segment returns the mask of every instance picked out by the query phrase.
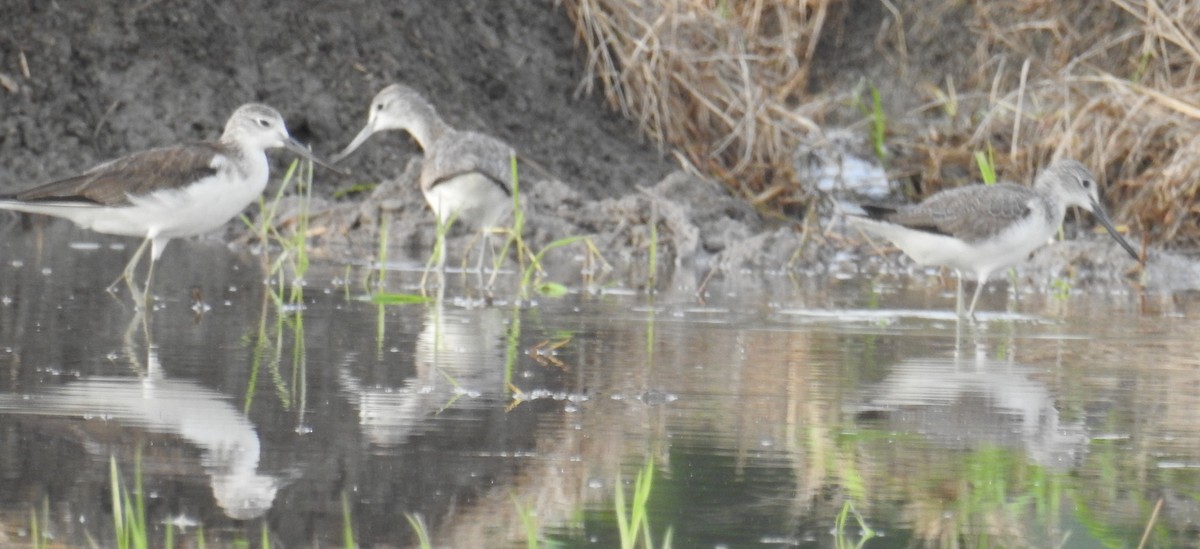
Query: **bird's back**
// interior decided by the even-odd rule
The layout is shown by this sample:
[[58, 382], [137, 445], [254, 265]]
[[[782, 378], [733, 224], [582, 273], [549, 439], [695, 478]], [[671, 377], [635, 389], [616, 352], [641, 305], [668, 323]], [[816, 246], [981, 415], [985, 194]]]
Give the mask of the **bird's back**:
[[35, 203], [77, 203], [81, 205], [112, 206], [127, 206], [131, 204], [130, 197], [149, 195], [157, 191], [169, 189], [181, 182], [195, 181], [216, 174], [213, 158], [227, 151], [217, 142], [197, 142], [174, 146], [152, 149], [135, 153], [100, 164], [78, 175], [42, 185], [2, 198], [12, 202]]
[[448, 180], [468, 173], [475, 172], [493, 181], [507, 195], [511, 196], [512, 186], [511, 159], [514, 153], [512, 148], [500, 140], [480, 133], [465, 131], [452, 131], [446, 133], [427, 150], [421, 174], [421, 189], [426, 191]]
[[938, 192], [921, 203], [894, 208], [863, 206], [870, 218], [915, 230], [939, 234], [959, 239], [970, 244], [993, 237], [1031, 213], [1031, 201], [1038, 198], [1037, 193], [1026, 187], [1008, 183], [991, 185], [971, 185]]

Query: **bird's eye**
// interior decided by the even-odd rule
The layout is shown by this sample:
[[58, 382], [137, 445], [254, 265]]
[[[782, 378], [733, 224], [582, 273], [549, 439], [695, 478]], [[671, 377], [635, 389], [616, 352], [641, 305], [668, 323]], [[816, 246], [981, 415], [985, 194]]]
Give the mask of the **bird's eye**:
[[260, 126], [264, 128], [268, 128], [271, 127], [271, 122], [267, 119], [261, 118], [257, 120], [257, 121]]
[[378, 103], [375, 105], [375, 109], [376, 111], [380, 111], [384, 110], [384, 104], [382, 103]]
[[1089, 190], [1093, 189], [1096, 185], [1094, 181], [1089, 179], [1085, 179], [1081, 182], [1084, 188]]

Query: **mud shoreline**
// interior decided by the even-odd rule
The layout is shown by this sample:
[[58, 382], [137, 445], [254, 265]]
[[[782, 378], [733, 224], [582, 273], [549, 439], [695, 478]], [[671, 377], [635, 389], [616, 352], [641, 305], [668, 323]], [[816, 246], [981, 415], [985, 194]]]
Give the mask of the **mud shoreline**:
[[[601, 98], [581, 93], [583, 64], [563, 9], [548, 1], [515, 4], [494, 0], [447, 3], [357, 1], [334, 3], [312, 0], [280, 5], [257, 1], [235, 8], [192, 0], [171, 0], [134, 6], [112, 0], [69, 7], [54, 3], [8, 3], [0, 13], [0, 139], [0, 193], [65, 176], [117, 155], [174, 142], [214, 137], [237, 104], [256, 100], [281, 109], [294, 135], [326, 156], [341, 148], [362, 125], [371, 96], [390, 81], [403, 81], [428, 94], [451, 125], [494, 134], [512, 144], [522, 157], [522, 197], [528, 219], [528, 237], [534, 249], [566, 236], [589, 235], [631, 287], [643, 280], [652, 224], [656, 227], [660, 269], [726, 272], [790, 269], [810, 273], [904, 265], [907, 260], [893, 255], [886, 261], [859, 261], [874, 252], [858, 235], [844, 233], [831, 208], [817, 207], [808, 221], [765, 217], [721, 186], [678, 170], [671, 157], [640, 138], [634, 125], [604, 105]], [[387, 219], [391, 246], [409, 257], [425, 257], [434, 239], [434, 222], [414, 186], [418, 150], [401, 135], [378, 135], [349, 160], [350, 178], [317, 171], [312, 243], [317, 256], [334, 261], [368, 257], [376, 250], [379, 223]], [[1083, 240], [1045, 247], [1020, 271], [1033, 280], [1090, 273], [1082, 281], [1120, 285], [1130, 282], [1172, 289], [1200, 287], [1200, 271], [1186, 258], [1155, 253], [1145, 273], [1130, 274], [1133, 262], [1110, 254], [1111, 243], [1089, 235]], [[379, 184], [370, 191], [334, 198], [336, 191], [361, 184]], [[229, 223], [224, 238], [244, 236], [241, 223]], [[274, 154], [275, 178], [290, 158]], [[463, 246], [470, 235], [459, 235], [451, 246]]]

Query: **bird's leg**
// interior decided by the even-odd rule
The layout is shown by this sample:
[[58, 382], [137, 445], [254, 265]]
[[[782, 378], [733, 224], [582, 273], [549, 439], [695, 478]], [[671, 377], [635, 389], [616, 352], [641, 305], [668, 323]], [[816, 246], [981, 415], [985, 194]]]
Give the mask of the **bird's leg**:
[[149, 239], [151, 244], [151, 255], [143, 292], [142, 297], [142, 306], [148, 306], [151, 295], [150, 292], [154, 272], [157, 261], [161, 256], [166, 246], [169, 242], [169, 238], [155, 237]]
[[482, 239], [483, 241], [479, 246], [479, 258], [475, 266], [476, 280], [476, 285], [481, 288], [483, 287], [483, 281], [484, 263], [486, 258], [487, 244], [489, 241], [488, 229], [485, 228], [475, 234], [473, 241], [478, 241]]
[[493, 259], [493, 269], [488, 281], [487, 288], [490, 293], [494, 285], [502, 263], [504, 258], [498, 256], [495, 240], [492, 232], [497, 229], [488, 229], [489, 232], [486, 237], [486, 242], [491, 251]]
[[107, 287], [107, 291], [113, 292], [119, 283], [124, 279], [132, 289], [132, 281], [136, 270], [136, 266], [145, 250], [153, 240], [148, 237], [142, 242], [129, 262], [124, 269], [121, 275], [116, 279]]
[[[461, 267], [464, 271], [468, 270], [467, 264], [469, 260], [469, 256], [481, 239], [487, 229], [486, 228], [478, 231], [473, 234], [471, 239], [468, 243], [462, 259]], [[482, 247], [480, 247], [481, 253], [479, 261], [476, 265], [475, 270], [482, 273], [484, 260]]]
[[963, 286], [963, 277], [961, 271], [955, 270], [956, 278], [956, 305], [955, 309], [956, 315], [960, 318], [965, 317]]
[[141, 305], [146, 308], [149, 304], [151, 283], [155, 267], [157, 260], [154, 253], [152, 255], [145, 282], [145, 285], [142, 291], [142, 298]]
[[967, 316], [973, 321], [975, 320], [974, 311], [976, 304], [985, 285], [987, 279], [984, 277], [980, 277], [977, 281], [977, 285], [967, 313]]

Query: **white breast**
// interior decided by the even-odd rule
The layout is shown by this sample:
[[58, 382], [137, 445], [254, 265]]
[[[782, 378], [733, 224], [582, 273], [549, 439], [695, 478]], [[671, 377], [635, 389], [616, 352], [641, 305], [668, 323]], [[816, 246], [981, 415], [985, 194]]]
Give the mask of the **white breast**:
[[[145, 230], [140, 236], [173, 238], [198, 234], [218, 228], [240, 213], [261, 195], [267, 183], [269, 170], [265, 154], [261, 152], [247, 153], [237, 164], [222, 156], [215, 157], [211, 166], [217, 170], [214, 175], [204, 178], [181, 189], [164, 190], [139, 197], [131, 197], [134, 208], [117, 208], [116, 218], [124, 218], [123, 223], [141, 225]], [[100, 222], [96, 224], [95, 230], [107, 232]]]
[[424, 193], [425, 198], [442, 224], [453, 217], [456, 223], [464, 223], [475, 228], [488, 228], [497, 227], [512, 210], [512, 198], [499, 187], [496, 182], [478, 173], [467, 173], [439, 183]]

